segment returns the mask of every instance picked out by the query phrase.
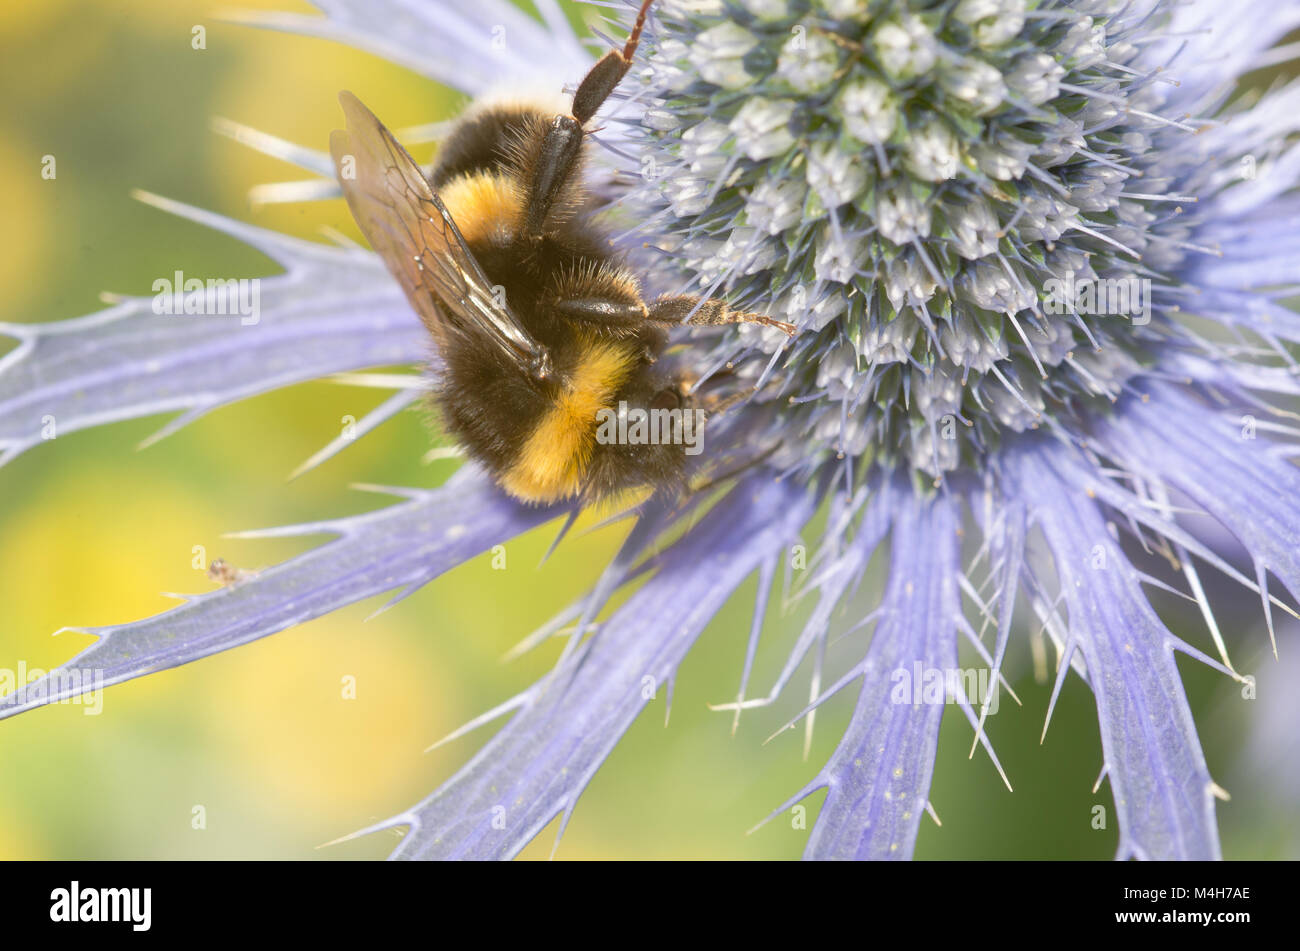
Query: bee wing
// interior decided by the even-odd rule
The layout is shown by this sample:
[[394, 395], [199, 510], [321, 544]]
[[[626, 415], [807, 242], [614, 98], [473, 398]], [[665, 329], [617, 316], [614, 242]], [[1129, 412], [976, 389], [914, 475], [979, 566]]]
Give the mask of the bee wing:
[[338, 177], [350, 209], [361, 230], [402, 287], [415, 310], [440, 346], [447, 346], [451, 330], [487, 338], [534, 377], [543, 378], [551, 371], [549, 353], [521, 324], [484, 275], [451, 216], [416, 163], [382, 123], [350, 92], [339, 94], [349, 129], [332, 133], [330, 143]]

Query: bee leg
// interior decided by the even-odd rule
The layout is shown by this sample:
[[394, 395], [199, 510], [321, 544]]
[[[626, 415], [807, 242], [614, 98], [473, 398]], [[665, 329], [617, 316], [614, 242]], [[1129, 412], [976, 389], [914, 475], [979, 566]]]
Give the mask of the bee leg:
[[524, 238], [535, 243], [542, 237], [556, 201], [564, 192], [580, 159], [584, 133], [581, 125], [573, 116], [556, 115], [546, 130], [535, 154], [524, 173], [528, 185], [521, 231]]
[[759, 454], [748, 459], [734, 467], [719, 474], [709, 476], [703, 480], [689, 486], [689, 493], [695, 495], [707, 491], [720, 484], [742, 474], [748, 470], [762, 463], [772, 456], [780, 446], [779, 442]]
[[778, 328], [792, 337], [796, 331], [794, 325], [760, 314], [733, 310], [726, 302], [715, 298], [702, 300], [698, 297], [685, 295], [665, 295], [656, 299], [649, 309], [649, 320], [667, 324], [716, 325], [739, 323], [751, 323]]
[[678, 372], [670, 388], [678, 394], [681, 407], [689, 406], [701, 409], [710, 415], [721, 414], [750, 398], [756, 391], [752, 385], [738, 382], [729, 368], [713, 374], [705, 380], [699, 374], [691, 371]]
[[614, 337], [633, 336], [647, 321], [647, 310], [644, 303], [596, 297], [585, 298], [564, 298], [553, 301], [547, 306], [556, 313], [570, 320], [590, 325], [592, 329]]
[[568, 184], [578, 164], [585, 133], [583, 127], [613, 91], [630, 67], [652, 0], [643, 0], [633, 29], [623, 50], [611, 50], [594, 65], [579, 85], [574, 96], [571, 115], [558, 115], [553, 118], [530, 162], [531, 170], [526, 173], [528, 188], [522, 232], [526, 240], [535, 241], [541, 238], [553, 206]]
[[709, 413], [721, 415], [733, 407], [747, 400], [753, 394], [753, 388], [738, 390], [727, 395], [713, 400], [706, 408]]

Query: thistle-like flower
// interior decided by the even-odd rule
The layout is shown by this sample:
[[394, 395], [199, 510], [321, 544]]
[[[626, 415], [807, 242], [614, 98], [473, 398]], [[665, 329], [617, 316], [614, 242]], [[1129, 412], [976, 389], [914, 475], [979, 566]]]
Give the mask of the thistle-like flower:
[[[647, 702], [646, 681], [665, 686], [710, 618], [749, 575], [759, 573], [761, 616], [775, 572], [819, 508], [826, 524], [798, 592], [816, 603], [776, 682], [755, 696], [745, 667], [733, 713], [771, 703], [807, 663], [814, 686], [802, 719], [845, 686], [858, 691], [852, 720], [830, 760], [787, 806], [824, 787], [828, 791], [805, 852], [811, 858], [909, 858], [924, 813], [945, 702], [959, 706], [996, 764], [983, 727], [993, 696], [974, 696], [957, 675], [959, 642], [969, 642], [997, 679], [1014, 629], [1038, 627], [1057, 647], [1054, 698], [1073, 669], [1095, 694], [1104, 761], [1120, 824], [1119, 857], [1218, 858], [1213, 783], [1173, 658], [1179, 650], [1237, 679], [1199, 573], [1206, 565], [1256, 593], [1268, 623], [1300, 593], [1300, 474], [1286, 400], [1300, 394], [1295, 352], [1300, 318], [1283, 304], [1300, 273], [1300, 82], [1234, 99], [1241, 75], [1296, 53], [1275, 43], [1300, 22], [1300, 3], [1072, 0], [661, 0], [600, 137], [607, 145], [591, 172], [614, 202], [608, 216], [652, 285], [714, 296], [796, 324], [797, 336], [746, 325], [691, 339], [700, 376], [729, 372], [752, 386], [707, 451], [758, 448], [761, 460], [715, 485], [708, 510], [655, 497], [641, 505], [623, 548], [587, 596], [532, 641], [569, 629], [572, 643], [554, 674], [469, 726], [514, 714], [473, 759], [431, 797], [374, 828], [406, 826], [397, 857], [511, 857], [557, 815], [570, 816], [582, 789]], [[154, 203], [237, 234], [283, 262], [289, 275], [267, 281], [256, 332], [168, 321], [143, 298], [68, 324], [6, 327], [22, 344], [0, 364], [0, 449], [8, 456], [37, 443], [43, 414], [56, 414], [64, 430], [174, 408], [187, 415], [290, 381], [418, 360], [426, 345], [398, 290], [368, 252], [303, 244], [152, 197]], [[336, 533], [336, 541], [148, 621], [92, 631], [102, 639], [46, 682], [0, 701], [0, 717], [77, 692], [69, 673], [98, 670], [108, 684], [212, 654], [382, 591], [408, 591], [499, 542], [565, 512], [513, 503], [470, 464], [444, 485], [365, 516], [272, 531]], [[543, 65], [572, 82], [589, 61], [553, 2], [537, 2], [545, 27], [502, 2], [420, 9], [427, 31], [340, 0], [317, 0], [327, 18], [259, 17], [260, 24], [328, 36], [382, 52], [471, 94], [485, 90], [509, 64], [488, 52], [503, 23], [518, 64]], [[821, 666], [833, 611], [851, 596], [875, 551], [888, 549], [888, 567], [865, 657], [833, 678]], [[239, 129], [244, 140], [327, 178], [266, 187], [263, 200], [298, 200], [337, 194], [324, 155]], [[1148, 585], [1184, 592], [1200, 606], [1215, 657], [1172, 634], [1146, 597]], [[369, 430], [421, 396], [415, 376], [358, 428]], [[220, 373], [198, 380], [192, 368], [220, 351]], [[602, 613], [620, 585], [646, 578], [616, 609]], [[113, 357], [107, 370], [78, 356], [96, 345]], [[1238, 545], [1205, 527], [1208, 514]]]

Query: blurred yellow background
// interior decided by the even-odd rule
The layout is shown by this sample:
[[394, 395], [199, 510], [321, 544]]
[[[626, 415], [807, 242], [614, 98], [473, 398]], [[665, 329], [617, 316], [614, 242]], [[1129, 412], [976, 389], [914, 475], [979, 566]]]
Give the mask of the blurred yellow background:
[[[620, 526], [569, 539], [543, 568], [536, 568], [556, 529], [551, 525], [509, 546], [507, 571], [493, 571], [486, 556], [436, 581], [386, 614], [365, 622], [382, 597], [208, 660], [107, 689], [100, 717], [71, 704], [44, 708], [0, 723], [0, 858], [379, 858], [397, 841], [391, 832], [320, 850], [320, 844], [402, 810], [435, 789], [490, 735], [495, 725], [426, 755], [423, 748], [539, 677], [556, 657], [558, 644], [506, 665], [500, 656], [589, 585], [623, 536]], [[308, 176], [209, 131], [212, 116], [222, 116], [320, 150], [340, 120], [336, 92], [351, 88], [394, 128], [448, 118], [463, 98], [377, 58], [327, 42], [222, 23], [210, 4], [176, 0], [22, 0], [0, 6], [5, 112], [0, 137], [0, 203], [9, 219], [0, 241], [1, 320], [48, 321], [97, 311], [100, 291], [143, 294], [158, 275], [260, 276], [278, 270], [254, 250], [131, 199], [137, 187], [316, 241], [323, 225], [357, 235], [341, 201], [250, 208], [246, 194], [253, 185]], [[58, 628], [122, 623], [162, 611], [174, 603], [160, 592], [208, 591], [212, 584], [191, 566], [193, 545], [248, 569], [274, 564], [320, 540], [224, 540], [221, 533], [365, 511], [387, 501], [347, 489], [352, 482], [431, 486], [446, 477], [455, 463], [420, 464], [431, 434], [420, 413], [407, 413], [296, 482], [285, 476], [337, 433], [343, 416], [362, 417], [385, 393], [316, 382], [219, 410], [145, 451], [135, 447], [166, 419], [139, 420], [61, 436], [0, 469], [0, 667], [55, 667], [89, 640]], [[681, 670], [669, 727], [658, 700], [634, 726], [582, 799], [557, 854], [561, 858], [794, 858], [807, 838], [784, 816], [750, 836], [746, 831], [810, 778], [832, 749], [856, 698], [852, 688], [823, 708], [810, 759], [802, 759], [802, 730], [763, 743], [806, 699], [806, 673], [780, 705], [745, 715], [734, 738], [729, 715], [705, 707], [736, 696], [755, 590], [752, 579], [719, 616]], [[1090, 793], [1100, 762], [1094, 707], [1084, 685], [1071, 677], [1044, 747], [1037, 742], [1049, 690], [1021, 674], [1016, 684], [1026, 708], [1005, 704], [989, 730], [1017, 790], [1008, 794], [983, 753], [968, 761], [970, 730], [955, 707], [947, 712], [932, 798], [945, 826], [923, 821], [920, 857], [1110, 857], [1116, 829], [1092, 830], [1091, 806], [1110, 801], [1108, 788]], [[1219, 808], [1229, 856], [1286, 855], [1297, 847], [1296, 817], [1253, 782], [1240, 754], [1251, 715], [1221, 679], [1186, 663], [1189, 689], [1215, 777], [1238, 797]], [[804, 612], [772, 610], [751, 693], [764, 693]], [[240, 1], [241, 6], [311, 12], [296, 0]], [[861, 640], [844, 639], [831, 654], [846, 664], [861, 653]], [[552, 851], [553, 825], [524, 854], [543, 859]], [[1026, 671], [1029, 654], [1022, 638], [1013, 645], [1012, 671]], [[39, 164], [47, 153], [57, 158], [57, 180], [42, 181]], [[190, 46], [193, 26], [206, 27], [206, 50]], [[343, 699], [341, 682], [356, 677], [357, 699]], [[197, 806], [206, 812], [206, 829], [191, 827]], [[1243, 642], [1263, 646], [1254, 628]]]

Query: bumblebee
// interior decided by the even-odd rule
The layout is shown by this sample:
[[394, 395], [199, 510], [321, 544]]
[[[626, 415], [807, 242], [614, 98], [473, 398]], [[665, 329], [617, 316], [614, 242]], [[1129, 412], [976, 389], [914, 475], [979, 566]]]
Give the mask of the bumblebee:
[[348, 129], [331, 134], [331, 150], [345, 198], [360, 229], [400, 284], [435, 342], [441, 367], [433, 398], [445, 427], [510, 496], [538, 505], [576, 498], [591, 501], [645, 485], [679, 491], [687, 484], [687, 456], [681, 444], [598, 439], [598, 419], [653, 410], [702, 411], [705, 400], [690, 391], [691, 378], [660, 360], [673, 325], [754, 322], [793, 333], [794, 327], [765, 316], [735, 311], [723, 300], [674, 295], [643, 301], [639, 281], [590, 217], [596, 203], [581, 182], [589, 123], [631, 66], [651, 2], [644, 0], [625, 47], [605, 53], [578, 85], [567, 115], [531, 103], [476, 103], [442, 141], [429, 178], [382, 123], [350, 92], [339, 94]]

